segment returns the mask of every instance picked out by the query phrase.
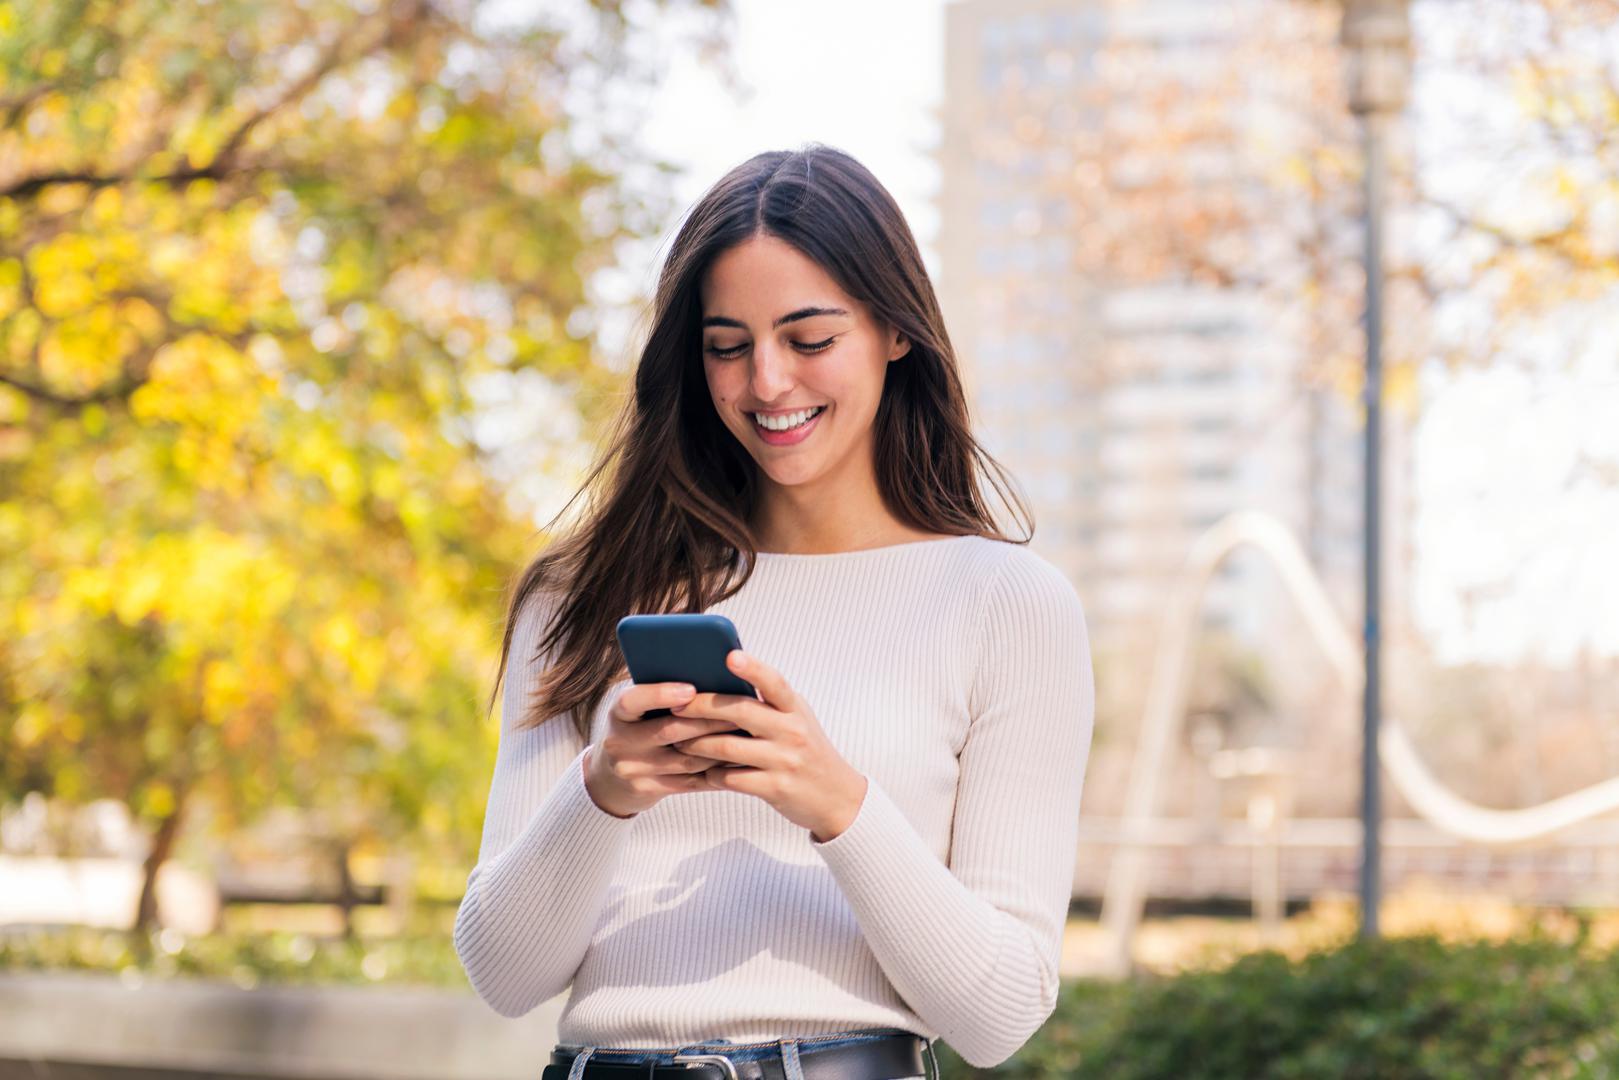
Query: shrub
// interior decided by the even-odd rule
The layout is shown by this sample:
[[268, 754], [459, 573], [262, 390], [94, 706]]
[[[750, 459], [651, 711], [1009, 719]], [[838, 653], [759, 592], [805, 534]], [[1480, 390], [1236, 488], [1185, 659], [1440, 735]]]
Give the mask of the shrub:
[[1086, 980], [1065, 984], [1056, 1011], [1041, 1031], [1011, 1059], [993, 1070], [974, 1070], [952, 1054], [940, 1055], [946, 1076], [1151, 1078], [1333, 1078], [1619, 1077], [1619, 953], [1591, 949], [1583, 933], [1571, 943], [1538, 932], [1523, 938], [1448, 944], [1434, 935], [1351, 942], [1295, 960], [1275, 952], [1254, 953], [1223, 969], [1110, 984]]
[[224, 933], [188, 937], [173, 930], [139, 932], [79, 927], [13, 931], [0, 935], [0, 971], [93, 970], [152, 978], [184, 977], [227, 978], [246, 989], [262, 983], [284, 985], [404, 983], [466, 989], [466, 979], [448, 933], [396, 935], [347, 939], [288, 932]]

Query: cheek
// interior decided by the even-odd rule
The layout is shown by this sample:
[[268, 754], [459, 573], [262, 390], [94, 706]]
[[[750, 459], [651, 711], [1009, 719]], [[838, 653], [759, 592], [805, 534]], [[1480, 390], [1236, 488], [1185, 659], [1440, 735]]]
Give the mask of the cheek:
[[887, 372], [887, 363], [877, 358], [875, 354], [861, 350], [851, 350], [837, 367], [827, 372], [826, 388], [839, 399], [850, 403], [871, 402], [880, 397]]
[[733, 398], [733, 393], [723, 377], [718, 377], [712, 368], [705, 368], [705, 376], [710, 398], [716, 408], [722, 408]]

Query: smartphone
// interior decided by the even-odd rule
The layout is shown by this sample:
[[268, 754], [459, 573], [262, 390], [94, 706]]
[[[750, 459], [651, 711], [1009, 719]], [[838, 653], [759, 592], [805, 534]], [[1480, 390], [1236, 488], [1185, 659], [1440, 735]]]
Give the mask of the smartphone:
[[[754, 686], [727, 668], [726, 657], [731, 650], [742, 648], [736, 628], [727, 617], [715, 614], [651, 614], [623, 616], [616, 625], [617, 640], [634, 683], [681, 682], [692, 684], [699, 693], [714, 692], [759, 697]], [[645, 712], [644, 719], [672, 715], [666, 707]], [[745, 730], [738, 729], [736, 734], [749, 735]]]

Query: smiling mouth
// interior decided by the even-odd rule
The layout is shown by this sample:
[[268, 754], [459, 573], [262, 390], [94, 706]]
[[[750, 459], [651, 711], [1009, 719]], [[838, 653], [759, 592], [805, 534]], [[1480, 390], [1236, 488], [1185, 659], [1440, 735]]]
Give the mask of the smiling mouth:
[[803, 419], [791, 426], [768, 426], [760, 421], [763, 414], [755, 413], [749, 414], [756, 428], [770, 433], [779, 434], [799, 430], [825, 411], [826, 405], [813, 407], [809, 410], [797, 410], [784, 414], [774, 414], [780, 416], [802, 415]]

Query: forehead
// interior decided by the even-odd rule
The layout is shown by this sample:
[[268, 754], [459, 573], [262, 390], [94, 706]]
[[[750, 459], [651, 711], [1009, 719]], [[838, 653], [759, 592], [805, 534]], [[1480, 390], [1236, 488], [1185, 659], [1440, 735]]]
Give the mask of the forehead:
[[735, 318], [767, 320], [797, 308], [812, 305], [844, 307], [854, 313], [859, 309], [818, 264], [778, 237], [756, 236], [719, 254], [701, 277], [699, 288], [704, 315], [722, 315]]

